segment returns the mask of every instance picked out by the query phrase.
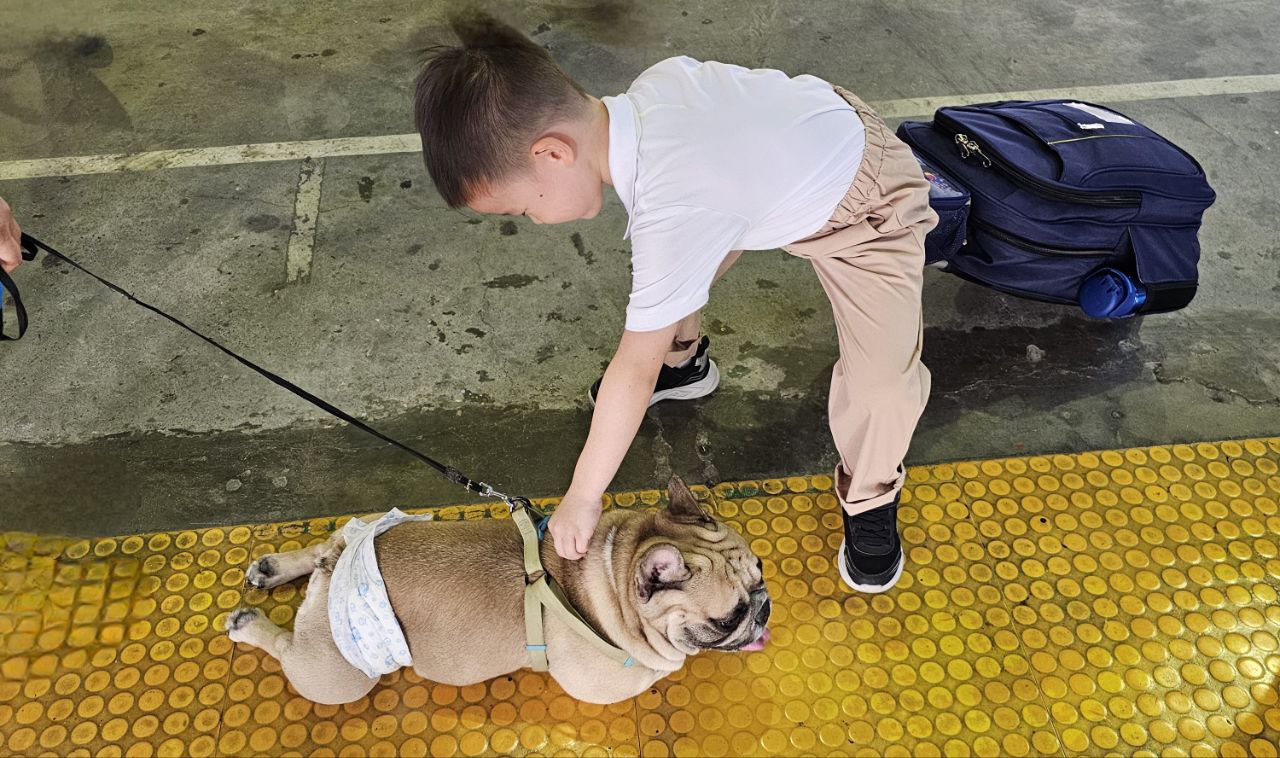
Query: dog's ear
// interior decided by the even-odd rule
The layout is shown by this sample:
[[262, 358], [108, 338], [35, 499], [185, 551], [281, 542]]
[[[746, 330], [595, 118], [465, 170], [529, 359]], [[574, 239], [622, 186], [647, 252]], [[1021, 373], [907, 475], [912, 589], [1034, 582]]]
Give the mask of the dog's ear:
[[684, 524], [693, 524], [714, 525], [714, 520], [680, 478], [673, 475], [668, 486], [669, 503], [666, 512], [668, 517], [674, 522]]
[[635, 576], [635, 584], [638, 596], [642, 602], [647, 602], [656, 592], [666, 589], [679, 588], [691, 575], [678, 548], [670, 544], [663, 543], [651, 547], [638, 563]]

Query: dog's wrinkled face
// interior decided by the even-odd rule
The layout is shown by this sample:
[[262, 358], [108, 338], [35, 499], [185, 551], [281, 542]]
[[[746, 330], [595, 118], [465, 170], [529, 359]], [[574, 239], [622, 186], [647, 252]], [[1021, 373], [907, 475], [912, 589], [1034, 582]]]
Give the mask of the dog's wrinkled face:
[[767, 624], [772, 606], [761, 573], [762, 565], [741, 535], [705, 512], [682, 481], [673, 477], [669, 486], [670, 506], [655, 519], [658, 533], [644, 540], [637, 550], [633, 575], [641, 617], [680, 651], [690, 655], [706, 649], [745, 651], [762, 649], [769, 638]]

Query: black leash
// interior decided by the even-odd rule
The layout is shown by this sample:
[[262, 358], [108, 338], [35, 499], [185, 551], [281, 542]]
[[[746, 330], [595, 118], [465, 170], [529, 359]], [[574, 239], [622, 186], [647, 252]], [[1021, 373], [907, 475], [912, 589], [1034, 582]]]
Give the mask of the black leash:
[[[141, 300], [117, 285], [99, 276], [55, 249], [23, 232], [20, 239], [23, 260], [33, 260], [38, 248], [65, 262], [136, 304], [160, 316], [204, 341], [278, 386], [304, 399], [332, 415], [398, 448], [438, 471], [447, 479], [485, 497], [501, 498], [512, 510], [521, 507], [530, 507], [529, 501], [522, 497], [510, 497], [493, 489], [490, 485], [469, 478], [456, 468], [440, 463], [412, 447], [395, 439], [291, 382], [249, 360], [161, 309]], [[6, 337], [2, 331], [3, 324], [0, 320], [0, 338], [17, 340], [26, 332], [27, 317], [17, 289], [11, 278], [0, 269], [0, 282], [13, 298], [18, 316], [19, 328], [17, 337]]]
[[[0, 268], [0, 341], [12, 341], [20, 339], [25, 334], [27, 327], [27, 314], [16, 285], [7, 272]], [[5, 291], [9, 292], [14, 304], [18, 322], [18, 328], [17, 335], [12, 337], [4, 333], [3, 324], [3, 295]], [[26, 234], [22, 234], [20, 243], [22, 258], [27, 261], [33, 260], [35, 256], [35, 246], [28, 248], [28, 240], [35, 243], [33, 239], [29, 238]]]

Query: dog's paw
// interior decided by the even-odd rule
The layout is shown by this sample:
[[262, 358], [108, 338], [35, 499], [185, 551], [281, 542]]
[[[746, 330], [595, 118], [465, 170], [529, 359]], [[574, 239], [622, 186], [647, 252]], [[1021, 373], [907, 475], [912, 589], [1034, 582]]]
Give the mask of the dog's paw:
[[245, 578], [245, 585], [250, 588], [267, 589], [274, 586], [273, 579], [278, 573], [275, 555], [267, 555], [253, 562], [246, 571]]
[[327, 574], [332, 573], [341, 554], [344, 548], [343, 544], [332, 542], [315, 558], [314, 564], [315, 569]]
[[241, 636], [240, 632], [254, 620], [261, 615], [257, 608], [238, 608], [228, 615], [226, 622], [227, 631], [230, 638], [234, 641], [241, 641]]

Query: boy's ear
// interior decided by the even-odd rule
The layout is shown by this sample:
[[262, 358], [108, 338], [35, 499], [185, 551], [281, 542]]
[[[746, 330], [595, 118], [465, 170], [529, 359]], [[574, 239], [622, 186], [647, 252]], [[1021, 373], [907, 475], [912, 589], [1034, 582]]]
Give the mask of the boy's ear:
[[709, 513], [705, 510], [680, 477], [673, 475], [668, 486], [669, 503], [666, 510], [667, 517], [676, 523], [710, 525], [716, 523]]
[[537, 139], [533, 144], [530, 151], [531, 158], [535, 160], [542, 159], [553, 159], [567, 166], [572, 165], [576, 159], [577, 142], [567, 135], [557, 132], [550, 132]]

